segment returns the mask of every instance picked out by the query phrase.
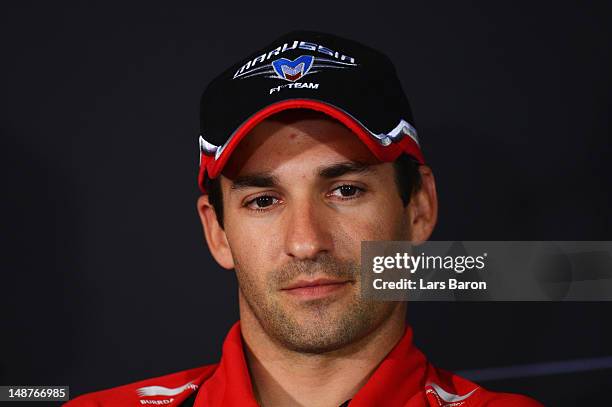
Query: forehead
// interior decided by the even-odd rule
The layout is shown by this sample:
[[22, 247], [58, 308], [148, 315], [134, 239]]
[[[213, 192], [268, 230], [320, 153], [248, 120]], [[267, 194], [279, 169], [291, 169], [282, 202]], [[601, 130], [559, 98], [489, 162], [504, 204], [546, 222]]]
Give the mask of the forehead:
[[376, 164], [380, 163], [355, 134], [338, 121], [322, 113], [308, 110], [297, 109], [279, 113], [264, 120], [255, 127], [240, 143], [232, 155], [223, 172], [225, 176], [231, 178], [245, 173], [258, 172], [272, 172], [290, 163], [306, 167], [318, 168], [322, 165], [336, 161], [356, 161], [368, 164]]

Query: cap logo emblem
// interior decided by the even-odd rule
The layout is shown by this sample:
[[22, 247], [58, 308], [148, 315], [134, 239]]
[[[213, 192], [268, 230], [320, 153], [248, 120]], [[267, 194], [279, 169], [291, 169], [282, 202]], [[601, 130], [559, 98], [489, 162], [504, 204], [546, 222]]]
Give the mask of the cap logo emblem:
[[[315, 68], [319, 67], [333, 67], [331, 68], [357, 66], [356, 59], [339, 51], [335, 51], [322, 45], [304, 41], [295, 40], [291, 43], [287, 42], [282, 45], [261, 54], [249, 60], [238, 69], [233, 76], [233, 79], [243, 79], [255, 76], [277, 74], [268, 78], [281, 78], [287, 80], [282, 71], [276, 72], [274, 66], [265, 62], [269, 61], [283, 53], [291, 51], [303, 50], [315, 53], [318, 57], [310, 56], [307, 57], [312, 58], [310, 65]], [[298, 68], [299, 63], [304, 62], [300, 59], [306, 57], [303, 55], [292, 61], [286, 60], [288, 67], [294, 69]], [[306, 62], [304, 66], [304, 71], [301, 76], [305, 75], [309, 68]]]
[[314, 57], [309, 55], [303, 55], [292, 61], [283, 57], [272, 62], [272, 66], [278, 77], [287, 81], [294, 82], [307, 75], [313, 65]]

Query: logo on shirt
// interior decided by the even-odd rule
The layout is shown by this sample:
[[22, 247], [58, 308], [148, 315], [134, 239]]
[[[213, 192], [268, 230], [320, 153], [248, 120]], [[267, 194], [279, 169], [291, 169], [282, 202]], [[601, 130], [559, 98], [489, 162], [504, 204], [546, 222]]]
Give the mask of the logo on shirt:
[[174, 397], [169, 399], [143, 399], [139, 400], [142, 406], [143, 405], [168, 405], [175, 401]]
[[426, 394], [434, 397], [440, 406], [447, 407], [457, 407], [462, 406], [471, 395], [479, 389], [479, 387], [477, 387], [468, 393], [463, 395], [454, 394], [446, 391], [437, 384], [432, 382], [429, 382], [426, 387]]
[[170, 388], [162, 386], [152, 386], [142, 387], [136, 390], [139, 397], [150, 396], [174, 396], [179, 394], [188, 389], [195, 390], [198, 388], [198, 385], [189, 382], [181, 386], [174, 388]]

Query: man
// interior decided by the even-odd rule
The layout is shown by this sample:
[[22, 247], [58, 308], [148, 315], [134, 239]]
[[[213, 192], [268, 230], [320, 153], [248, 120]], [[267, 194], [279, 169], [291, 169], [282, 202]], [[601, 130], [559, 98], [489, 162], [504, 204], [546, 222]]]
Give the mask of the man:
[[204, 193], [196, 203], [207, 243], [216, 261], [224, 268], [235, 270], [239, 285], [240, 319], [226, 337], [220, 363], [193, 369], [79, 397], [67, 406], [140, 405], [203, 406], [409, 406], [540, 406], [536, 401], [517, 395], [493, 393], [451, 373], [434, 368], [412, 344], [412, 329], [405, 324], [407, 303], [367, 300], [360, 295], [360, 242], [380, 240], [426, 241], [437, 220], [437, 199], [434, 178], [422, 155], [410, 109], [391, 63], [383, 54], [357, 43], [326, 34], [293, 31], [227, 70], [209, 85], [202, 97], [199, 184]]

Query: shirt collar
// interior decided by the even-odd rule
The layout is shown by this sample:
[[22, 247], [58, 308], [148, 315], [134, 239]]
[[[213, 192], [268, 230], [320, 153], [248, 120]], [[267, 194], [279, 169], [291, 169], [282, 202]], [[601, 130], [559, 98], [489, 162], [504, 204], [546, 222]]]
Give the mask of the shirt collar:
[[[419, 397], [420, 391], [423, 387], [426, 375], [427, 363], [423, 354], [415, 348], [412, 341], [413, 335], [412, 328], [407, 326], [402, 337], [380, 364], [367, 382], [357, 393], [350, 402], [350, 407], [358, 407], [376, 405], [401, 405], [414, 397]], [[257, 407], [258, 405], [253, 393], [252, 384], [243, 348], [243, 344], [239, 320], [231, 328], [224, 341], [221, 360], [213, 376], [202, 385], [195, 402], [194, 407], [232, 407], [236, 406]]]

